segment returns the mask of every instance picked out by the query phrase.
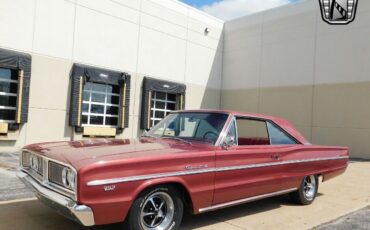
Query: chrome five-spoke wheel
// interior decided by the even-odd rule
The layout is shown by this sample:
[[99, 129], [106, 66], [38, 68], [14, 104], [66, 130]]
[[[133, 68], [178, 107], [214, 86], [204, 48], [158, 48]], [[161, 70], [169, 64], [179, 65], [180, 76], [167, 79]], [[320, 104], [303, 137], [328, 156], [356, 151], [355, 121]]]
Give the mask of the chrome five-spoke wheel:
[[182, 190], [174, 186], [168, 185], [164, 185], [162, 186], [158, 186], [146, 189], [136, 198], [130, 210], [128, 220], [125, 224], [129, 224], [122, 229], [139, 230], [176, 230], [180, 226], [183, 214], [183, 199]]
[[313, 200], [316, 194], [316, 180], [315, 176], [311, 175], [312, 176], [307, 176], [304, 178], [303, 185], [303, 194], [307, 200]]
[[141, 210], [140, 217], [140, 222], [142, 229], [149, 230], [158, 230], [167, 229], [171, 225], [174, 215], [174, 202], [172, 198], [166, 193], [162, 192], [157, 192], [152, 194], [145, 200]]
[[318, 177], [315, 175], [310, 175], [304, 177], [298, 190], [292, 193], [291, 192], [291, 197], [295, 203], [306, 205], [311, 204], [314, 200], [317, 194], [318, 188]]

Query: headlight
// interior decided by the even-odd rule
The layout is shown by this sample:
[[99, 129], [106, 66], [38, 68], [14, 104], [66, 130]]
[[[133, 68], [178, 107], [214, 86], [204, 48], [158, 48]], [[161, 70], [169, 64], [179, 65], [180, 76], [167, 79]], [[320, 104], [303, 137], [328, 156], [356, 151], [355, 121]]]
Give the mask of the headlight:
[[76, 186], [77, 176], [76, 171], [71, 167], [64, 165], [52, 161], [48, 161], [48, 180], [53, 183], [70, 190], [74, 191], [76, 190]]
[[63, 185], [67, 188], [74, 190], [75, 190], [76, 180], [76, 176], [75, 172], [71, 169], [67, 167], [64, 167], [62, 171], [62, 179]]

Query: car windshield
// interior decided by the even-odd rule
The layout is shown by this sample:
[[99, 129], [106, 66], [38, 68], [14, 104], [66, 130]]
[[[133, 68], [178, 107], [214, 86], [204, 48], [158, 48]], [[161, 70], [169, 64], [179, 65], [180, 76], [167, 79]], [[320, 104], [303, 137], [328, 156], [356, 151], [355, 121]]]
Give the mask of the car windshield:
[[201, 141], [206, 142], [211, 144], [215, 144], [226, 122], [228, 115], [220, 113], [192, 112], [183, 112], [179, 113], [173, 113], [169, 115], [160, 122], [144, 135], [145, 136], [176, 139], [186, 141]]

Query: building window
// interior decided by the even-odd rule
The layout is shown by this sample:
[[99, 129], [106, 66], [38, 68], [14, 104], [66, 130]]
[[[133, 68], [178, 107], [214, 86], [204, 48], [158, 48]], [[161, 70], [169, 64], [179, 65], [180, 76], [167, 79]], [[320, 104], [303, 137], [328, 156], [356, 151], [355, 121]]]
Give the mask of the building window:
[[9, 69], [1, 68], [0, 69], [0, 122], [11, 123], [15, 123], [16, 121], [17, 100], [18, 92], [18, 71]]
[[84, 87], [83, 93], [82, 116], [82, 126], [102, 126], [117, 127], [118, 123], [119, 111], [119, 107], [120, 87], [106, 84], [87, 82]]
[[181, 110], [185, 108], [185, 97], [186, 85], [174, 82], [165, 81], [152, 78], [148, 77], [145, 77], [143, 83], [142, 100], [141, 107], [142, 105], [140, 124], [141, 129], [148, 130], [159, 122], [171, 112], [177, 110]]
[[175, 94], [166, 93], [160, 92], [154, 92], [152, 93], [151, 106], [151, 115], [150, 113], [151, 126], [155, 125], [165, 117], [172, 111], [176, 110], [176, 105], [177, 101], [176, 99], [177, 95]]
[[114, 71], [78, 64], [74, 64], [71, 74], [71, 97], [69, 121], [70, 125], [75, 128], [75, 132], [80, 133], [84, 136], [97, 136], [112, 137], [122, 132], [124, 128], [127, 128], [129, 124], [130, 85], [131, 76], [127, 73]]
[[22, 124], [27, 123], [28, 119], [28, 111], [30, 86], [31, 70], [32, 57], [28, 54], [2, 49], [0, 47], [0, 135], [7, 135], [9, 131], [18, 131]]

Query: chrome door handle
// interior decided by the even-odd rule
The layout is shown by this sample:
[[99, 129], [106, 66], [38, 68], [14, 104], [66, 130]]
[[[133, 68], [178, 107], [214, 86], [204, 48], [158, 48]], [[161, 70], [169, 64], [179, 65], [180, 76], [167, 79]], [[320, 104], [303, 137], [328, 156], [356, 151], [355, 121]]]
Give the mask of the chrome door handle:
[[271, 155], [271, 158], [275, 160], [279, 160], [280, 159], [280, 155], [278, 154], [275, 154]]

